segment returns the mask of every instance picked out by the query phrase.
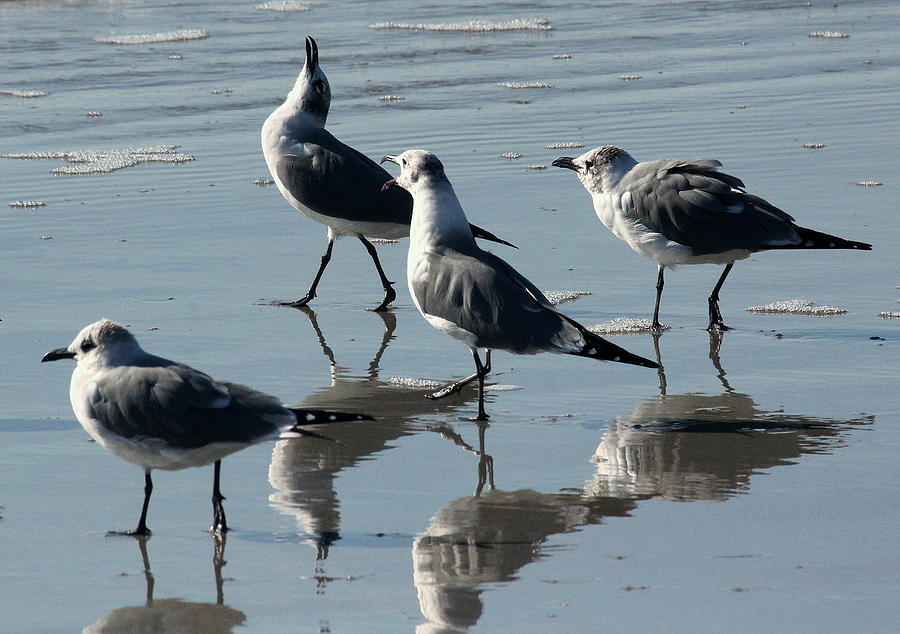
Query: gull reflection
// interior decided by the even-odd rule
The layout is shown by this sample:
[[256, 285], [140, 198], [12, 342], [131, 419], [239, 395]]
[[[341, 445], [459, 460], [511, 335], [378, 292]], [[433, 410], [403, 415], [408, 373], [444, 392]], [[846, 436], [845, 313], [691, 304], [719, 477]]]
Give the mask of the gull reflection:
[[847, 420], [826, 419], [761, 409], [749, 395], [735, 391], [728, 381], [720, 360], [721, 333], [710, 333], [709, 357], [725, 392], [719, 394], [667, 394], [665, 376], [659, 350], [659, 337], [654, 338], [660, 376], [660, 396], [639, 402], [632, 411], [616, 418], [595, 451], [596, 475], [585, 489], [596, 495], [655, 497], [672, 500], [722, 500], [749, 489], [751, 475], [772, 467], [794, 463], [804, 454], [828, 452], [842, 445], [847, 432], [853, 426], [871, 423], [873, 417], [865, 416]]
[[[417, 628], [417, 632], [440, 632], [464, 630], [475, 625], [483, 612], [481, 596], [484, 584], [513, 581], [522, 567], [545, 556], [541, 546], [550, 536], [574, 531], [583, 526], [601, 524], [604, 517], [626, 517], [636, 505], [637, 498], [602, 497], [578, 493], [543, 493], [529, 489], [502, 491], [493, 487], [493, 460], [486, 461], [483, 425], [478, 453], [481, 457], [476, 495], [454, 500], [435, 514], [425, 534], [416, 538], [412, 548], [413, 574], [421, 612], [428, 620]], [[486, 479], [489, 489], [482, 492]]]
[[[452, 411], [466, 407], [466, 401], [476, 398], [472, 390], [463, 390], [463, 400], [431, 401], [424, 396], [434, 390], [433, 386], [411, 388], [394, 386], [379, 377], [381, 359], [394, 335], [397, 317], [391, 312], [372, 313], [383, 321], [384, 331], [381, 342], [364, 375], [355, 375], [339, 365], [318, 323], [315, 312], [308, 308], [303, 308], [317, 337], [323, 352], [331, 367], [331, 385], [320, 389], [303, 399], [301, 406], [320, 408], [339, 403], [343, 411], [365, 411], [377, 419], [360, 425], [333, 426], [327, 433], [336, 443], [309, 443], [302, 439], [281, 440], [275, 444], [269, 471], [269, 482], [276, 491], [269, 496], [270, 505], [282, 514], [296, 518], [300, 533], [310, 537], [317, 549], [317, 559], [325, 560], [331, 543], [340, 538], [340, 503], [334, 484], [336, 474], [374, 454], [391, 448], [393, 441], [415, 432], [409, 421], [421, 415]], [[467, 449], [471, 449], [448, 429], [436, 429]]]
[[872, 422], [870, 417], [835, 420], [761, 410], [750, 396], [736, 392], [727, 380], [720, 358], [721, 334], [710, 334], [710, 359], [725, 392], [715, 395], [666, 393], [667, 383], [655, 337], [660, 381], [660, 396], [640, 402], [632, 412], [616, 418], [602, 439], [592, 459], [597, 465], [596, 474], [576, 493], [542, 493], [531, 490], [481, 492], [484, 482], [481, 477], [475, 495], [454, 500], [434, 515], [425, 534], [415, 539], [412, 551], [414, 578], [421, 611], [427, 620], [416, 630], [421, 633], [465, 630], [475, 625], [483, 612], [482, 593], [486, 583], [514, 581], [521, 567], [548, 555], [543, 544], [551, 536], [602, 523], [605, 517], [628, 517], [641, 501], [649, 499], [680, 500], [723, 500], [748, 488], [751, 475], [776, 466], [791, 464], [805, 454], [830, 452], [843, 444], [846, 434], [856, 426]]
[[154, 577], [151, 571], [147, 547], [148, 536], [133, 536], [139, 546], [146, 584], [146, 598], [145, 605], [119, 608], [85, 628], [83, 632], [87, 634], [134, 632], [186, 632], [215, 634], [231, 632], [246, 622], [246, 614], [224, 605], [222, 568], [225, 564], [224, 555], [226, 537], [223, 533], [214, 535], [214, 545], [213, 567], [216, 589], [216, 603], [189, 602], [178, 599], [154, 599]]

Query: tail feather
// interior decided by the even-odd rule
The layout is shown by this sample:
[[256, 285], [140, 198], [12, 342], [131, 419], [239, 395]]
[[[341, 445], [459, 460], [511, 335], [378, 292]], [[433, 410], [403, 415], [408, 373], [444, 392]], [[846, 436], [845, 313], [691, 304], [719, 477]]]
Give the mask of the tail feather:
[[515, 245], [500, 238], [488, 231], [482, 228], [470, 223], [470, 227], [473, 237], [479, 238], [505, 245], [517, 249]]
[[586, 340], [586, 346], [579, 352], [569, 353], [578, 356], [582, 356], [600, 360], [617, 362], [652, 368], [659, 368], [658, 363], [629, 352], [623, 348], [614, 344], [591, 332], [582, 328], [582, 333]]
[[801, 239], [801, 243], [796, 245], [786, 245], [782, 247], [772, 247], [776, 249], [780, 248], [791, 249], [845, 249], [868, 250], [872, 250], [872, 245], [867, 243], [848, 240], [832, 235], [799, 226], [794, 226], [794, 229]]

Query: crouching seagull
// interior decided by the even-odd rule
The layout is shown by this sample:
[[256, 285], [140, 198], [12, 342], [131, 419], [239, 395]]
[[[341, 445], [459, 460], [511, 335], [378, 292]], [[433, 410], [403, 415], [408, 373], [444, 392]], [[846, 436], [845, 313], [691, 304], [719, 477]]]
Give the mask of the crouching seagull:
[[[491, 350], [498, 349], [520, 354], [554, 352], [656, 368], [656, 363], [631, 353], [597, 336], [572, 319], [557, 311], [538, 288], [503, 260], [479, 247], [473, 239], [466, 216], [440, 161], [433, 153], [423, 150], [408, 150], [396, 156], [386, 156], [381, 160], [397, 163], [402, 171], [397, 178], [384, 184], [386, 188], [396, 184], [411, 193], [414, 203], [407, 266], [408, 285], [414, 303], [425, 319], [434, 327], [468, 346], [474, 356], [476, 373], [433, 394], [430, 398], [441, 398], [458, 391], [464, 385], [477, 379], [479, 387], [478, 420], [488, 420], [484, 408], [484, 379], [490, 370]], [[478, 354], [479, 347], [487, 350], [484, 365]]]
[[[276, 303], [297, 308], [307, 305], [316, 295], [317, 286], [331, 258], [334, 241], [341, 236], [355, 236], [360, 240], [373, 260], [384, 290], [384, 299], [374, 310], [384, 310], [397, 296], [381, 265], [375, 248], [367, 238], [398, 239], [409, 235], [413, 200], [404, 190], [383, 191], [381, 185], [391, 177], [381, 166], [353, 148], [341, 142], [324, 128], [332, 99], [329, 82], [320, 65], [317, 45], [313, 37], [306, 37], [306, 60], [292, 89], [283, 103], [269, 115], [262, 127], [261, 142], [267, 166], [279, 190], [291, 205], [312, 219], [328, 226], [328, 243], [318, 270], [306, 295], [296, 301]], [[474, 236], [513, 246], [474, 224], [469, 229]]]
[[300, 426], [345, 421], [372, 420], [366, 415], [284, 407], [276, 398], [242, 385], [219, 381], [186, 365], [146, 353], [127, 329], [111, 320], [103, 319], [85, 327], [68, 347], [53, 350], [44, 355], [42, 362], [71, 358], [77, 362], [70, 384], [70, 398], [77, 420], [94, 440], [120, 458], [143, 467], [145, 474], [145, 497], [137, 528], [125, 534], [149, 535], [146, 518], [153, 486], [151, 475], [152, 469], [177, 470], [215, 463], [212, 500], [214, 511], [213, 532], [226, 532], [227, 526], [220, 488], [221, 458], [254, 444], [274, 439], [304, 436], [323, 437]]
[[664, 269], [683, 264], [724, 263], [724, 269], [709, 297], [709, 329], [727, 330], [719, 309], [719, 292], [735, 261], [746, 258], [758, 251], [780, 249], [846, 249], [871, 250], [872, 245], [848, 240], [796, 225], [792, 217], [765, 200], [746, 191], [742, 180], [717, 170], [721, 163], [715, 160], [658, 160], [639, 163], [623, 149], [609, 145], [589, 150], [577, 158], [559, 157], [551, 165], [573, 170], [592, 198], [594, 209], [601, 222], [636, 252], [656, 262], [658, 266], [657, 293], [652, 325], [653, 331], [660, 332], [659, 309], [664, 283]]

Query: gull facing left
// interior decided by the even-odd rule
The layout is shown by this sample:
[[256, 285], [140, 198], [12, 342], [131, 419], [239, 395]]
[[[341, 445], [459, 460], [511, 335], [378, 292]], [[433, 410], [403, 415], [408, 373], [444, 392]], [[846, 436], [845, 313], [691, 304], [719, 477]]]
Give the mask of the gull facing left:
[[[397, 163], [401, 169], [400, 175], [384, 186], [399, 185], [413, 196], [413, 211], [407, 267], [409, 291], [418, 310], [431, 325], [468, 346], [474, 357], [476, 373], [433, 394], [430, 398], [441, 398], [458, 391], [463, 386], [477, 379], [479, 387], [479, 408], [477, 420], [488, 420], [484, 408], [484, 379], [490, 370], [491, 350], [498, 349], [520, 354], [554, 352], [656, 368], [656, 363], [631, 353], [603, 339], [556, 310], [538, 288], [502, 259], [480, 248], [472, 237], [467, 218], [440, 161], [433, 153], [423, 150], [409, 150], [397, 156], [386, 156], [381, 160]], [[487, 350], [484, 365], [478, 354], [479, 347]]]
[[77, 420], [94, 440], [120, 458], [143, 467], [145, 474], [145, 495], [141, 515], [136, 529], [125, 534], [149, 535], [146, 518], [153, 485], [150, 473], [153, 469], [174, 470], [214, 464], [213, 504], [214, 510], [213, 531], [228, 531], [220, 489], [221, 458], [251, 445], [269, 440], [305, 436], [322, 437], [299, 426], [343, 421], [372, 420], [366, 415], [284, 407], [276, 398], [242, 385], [218, 381], [192, 367], [146, 353], [127, 329], [105, 318], [84, 328], [68, 347], [53, 350], [44, 355], [42, 362], [71, 358], [77, 362], [70, 384], [70, 398]]
[[652, 324], [652, 331], [660, 332], [659, 311], [664, 282], [664, 269], [683, 264], [724, 263], [724, 269], [708, 299], [709, 319], [708, 330], [726, 330], [719, 307], [719, 292], [735, 262], [759, 251], [782, 249], [846, 249], [871, 250], [871, 244], [849, 240], [796, 225], [792, 216], [763, 199], [746, 191], [742, 180], [717, 170], [722, 164], [716, 160], [660, 160], [639, 162], [623, 149], [610, 145], [591, 149], [578, 157], [559, 157], [551, 163], [555, 166], [573, 170], [591, 196], [595, 212], [602, 223], [636, 252], [656, 262], [658, 267], [657, 292]]

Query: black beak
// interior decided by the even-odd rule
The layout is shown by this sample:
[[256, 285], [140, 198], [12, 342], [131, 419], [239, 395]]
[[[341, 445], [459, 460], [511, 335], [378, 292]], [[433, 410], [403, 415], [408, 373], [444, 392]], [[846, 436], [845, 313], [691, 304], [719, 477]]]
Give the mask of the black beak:
[[576, 171], [580, 171], [579, 167], [573, 162], [573, 158], [569, 157], [559, 157], [551, 163], [553, 166], [570, 169]]
[[399, 163], [396, 156], [390, 155], [385, 155], [380, 159], [379, 163], [382, 164], [386, 162], [391, 162], [396, 164], [400, 164]]
[[42, 357], [41, 362], [45, 362], [54, 361], [62, 359], [72, 359], [75, 357], [75, 353], [70, 351], [66, 348], [59, 348], [48, 352]]
[[306, 36], [306, 65], [310, 72], [314, 71], [318, 64], [318, 50], [316, 42], [311, 36]]

